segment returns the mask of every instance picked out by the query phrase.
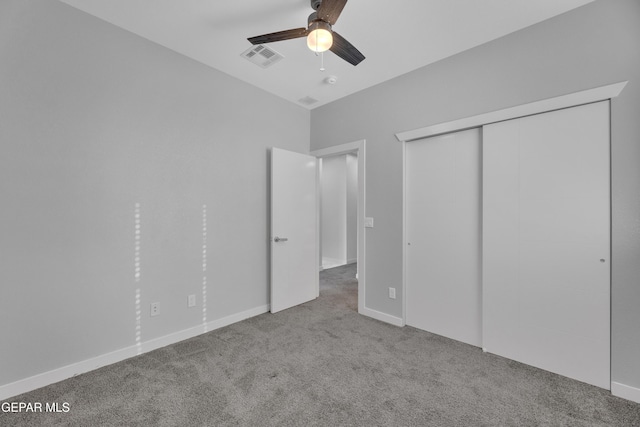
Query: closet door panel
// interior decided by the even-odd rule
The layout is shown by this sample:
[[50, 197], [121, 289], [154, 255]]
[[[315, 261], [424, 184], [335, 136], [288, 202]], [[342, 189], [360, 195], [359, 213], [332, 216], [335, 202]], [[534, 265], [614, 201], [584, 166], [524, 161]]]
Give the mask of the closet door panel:
[[[483, 131], [483, 217], [482, 235], [483, 247], [482, 257], [483, 285], [483, 304], [482, 309], [483, 349], [516, 360], [520, 360], [520, 333], [518, 325], [511, 321], [519, 315], [519, 306], [512, 303], [518, 299], [518, 287], [510, 285], [517, 282], [519, 275], [519, 252], [511, 250], [519, 244], [520, 225], [518, 220], [519, 210], [519, 181], [513, 178], [518, 175], [518, 164], [513, 160], [519, 158], [519, 146], [510, 142], [519, 136], [519, 128], [516, 122], [509, 121], [500, 126], [484, 126]], [[485, 284], [488, 277], [491, 281], [491, 287]], [[490, 147], [484, 147], [487, 140], [491, 141]]]
[[481, 259], [480, 255], [481, 197], [481, 145], [479, 128], [408, 143], [406, 149], [406, 208], [407, 256], [407, 287], [406, 320], [409, 325], [477, 346], [481, 345]]
[[601, 102], [485, 126], [483, 144], [484, 179], [483, 184], [483, 347], [488, 351], [605, 388], [610, 388], [610, 315], [609, 125], [608, 102]]

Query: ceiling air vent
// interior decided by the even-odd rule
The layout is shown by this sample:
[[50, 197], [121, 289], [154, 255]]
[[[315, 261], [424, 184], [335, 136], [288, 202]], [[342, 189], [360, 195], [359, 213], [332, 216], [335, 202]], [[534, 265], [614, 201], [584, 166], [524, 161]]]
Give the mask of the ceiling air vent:
[[241, 54], [244, 58], [263, 68], [266, 68], [274, 64], [284, 58], [281, 54], [270, 48], [263, 45], [257, 45], [253, 46]]
[[306, 97], [299, 99], [298, 102], [305, 105], [311, 105], [319, 101], [309, 96], [306, 96]]

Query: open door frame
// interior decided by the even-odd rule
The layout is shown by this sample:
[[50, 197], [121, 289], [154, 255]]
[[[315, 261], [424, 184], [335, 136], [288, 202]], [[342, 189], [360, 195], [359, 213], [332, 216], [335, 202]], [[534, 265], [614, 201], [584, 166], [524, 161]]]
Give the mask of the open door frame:
[[[364, 226], [365, 212], [365, 196], [366, 192], [365, 173], [365, 152], [366, 142], [364, 139], [358, 141], [334, 146], [323, 149], [312, 151], [310, 155], [320, 158], [352, 153], [357, 155], [358, 175], [358, 198], [357, 205], [358, 209], [357, 228], [357, 267], [358, 289], [358, 313], [368, 315], [365, 305], [365, 297], [366, 287], [365, 274], [366, 270], [365, 241], [365, 230]], [[320, 219], [320, 205], [318, 202], [318, 234], [319, 236]], [[320, 241], [318, 238], [318, 252], [320, 249]], [[318, 175], [318, 190], [320, 184]]]

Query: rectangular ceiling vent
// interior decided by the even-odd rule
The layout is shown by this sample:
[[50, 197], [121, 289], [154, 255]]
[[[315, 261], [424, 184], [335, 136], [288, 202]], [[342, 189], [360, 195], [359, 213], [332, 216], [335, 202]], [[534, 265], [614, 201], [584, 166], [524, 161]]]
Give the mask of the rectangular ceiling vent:
[[309, 96], [307, 96], [305, 97], [298, 100], [299, 103], [309, 106], [319, 101]]
[[269, 67], [284, 58], [283, 55], [270, 48], [263, 45], [257, 45], [253, 46], [240, 55], [245, 58], [251, 62], [263, 68]]

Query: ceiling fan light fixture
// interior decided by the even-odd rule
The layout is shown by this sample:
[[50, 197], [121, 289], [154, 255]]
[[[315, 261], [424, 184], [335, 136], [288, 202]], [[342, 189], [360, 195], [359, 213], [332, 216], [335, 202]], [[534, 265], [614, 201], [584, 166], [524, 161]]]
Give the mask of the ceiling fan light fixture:
[[333, 38], [331, 29], [331, 25], [326, 22], [319, 20], [315, 20], [309, 24], [308, 30], [307, 43], [309, 49], [315, 52], [323, 52], [329, 50], [333, 43]]
[[307, 20], [307, 26], [293, 29], [270, 33], [248, 38], [248, 41], [254, 45], [263, 44], [306, 37], [308, 48], [312, 51], [318, 53], [329, 50], [342, 59], [355, 66], [365, 59], [364, 55], [342, 36], [338, 33], [333, 31], [332, 27], [336, 22], [348, 0], [311, 0], [311, 5], [314, 10], [309, 16]]

